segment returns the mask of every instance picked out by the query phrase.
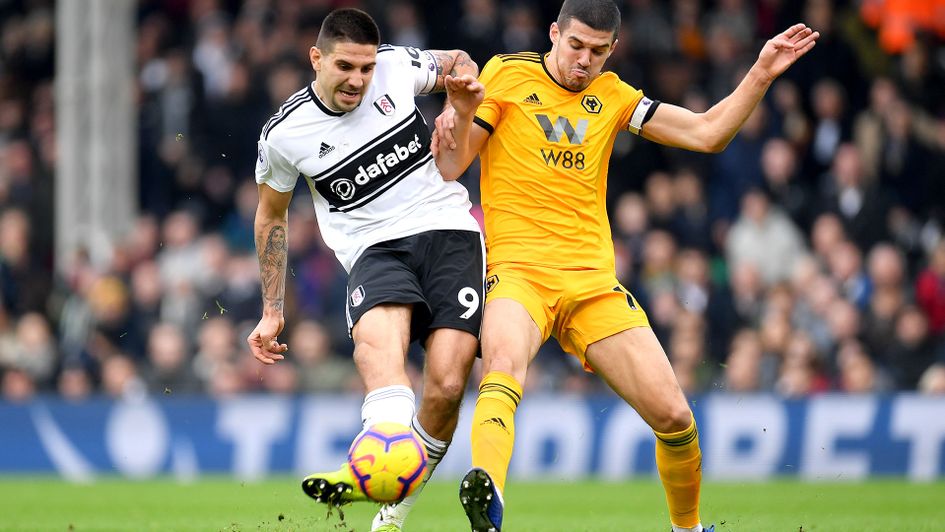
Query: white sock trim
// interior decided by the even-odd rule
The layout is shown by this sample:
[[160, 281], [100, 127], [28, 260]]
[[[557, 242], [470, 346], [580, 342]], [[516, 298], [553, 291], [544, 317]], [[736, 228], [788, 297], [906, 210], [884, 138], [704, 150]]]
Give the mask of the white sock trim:
[[392, 385], [373, 390], [366, 395], [361, 410], [362, 426], [365, 428], [381, 422], [396, 422], [410, 427], [416, 409], [416, 400], [413, 390], [407, 386], [401, 385]]
[[415, 432], [419, 435], [421, 440], [424, 444], [431, 462], [434, 460], [438, 463], [445, 454], [450, 444], [450, 441], [443, 441], [431, 436], [422, 426], [416, 414], [411, 421], [411, 426]]

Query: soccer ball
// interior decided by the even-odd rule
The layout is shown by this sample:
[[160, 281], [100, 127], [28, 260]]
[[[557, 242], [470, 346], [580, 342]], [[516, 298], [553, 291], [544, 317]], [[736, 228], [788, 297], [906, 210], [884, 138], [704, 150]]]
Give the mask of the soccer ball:
[[418, 487], [426, 474], [428, 457], [424, 446], [412, 429], [402, 424], [390, 422], [383, 422], [371, 426], [354, 440], [348, 452], [347, 463], [352, 475], [368, 498], [378, 502], [396, 502], [406, 497]]

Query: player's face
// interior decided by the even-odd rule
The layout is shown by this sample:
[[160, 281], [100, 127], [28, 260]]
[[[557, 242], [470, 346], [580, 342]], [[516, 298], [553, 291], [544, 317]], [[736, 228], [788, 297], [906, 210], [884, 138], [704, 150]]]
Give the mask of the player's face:
[[550, 31], [552, 46], [550, 58], [558, 74], [557, 81], [571, 90], [578, 91], [585, 89], [601, 72], [605, 61], [610, 55], [616, 42], [613, 37], [613, 32], [596, 30], [575, 19], [571, 19], [565, 27], [559, 27], [556, 23], [552, 23]]
[[354, 109], [360, 104], [373, 76], [376, 63], [377, 46], [344, 42], [336, 42], [330, 51], [324, 53], [316, 47], [311, 48], [310, 57], [313, 67], [317, 74], [315, 84], [317, 94], [330, 109], [340, 112], [348, 112]]

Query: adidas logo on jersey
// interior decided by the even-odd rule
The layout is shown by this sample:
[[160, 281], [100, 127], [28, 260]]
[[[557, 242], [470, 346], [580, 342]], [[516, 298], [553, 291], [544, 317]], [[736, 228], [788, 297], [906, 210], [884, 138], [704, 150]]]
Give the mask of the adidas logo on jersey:
[[320, 159], [324, 157], [334, 150], [335, 147], [322, 142], [319, 151], [318, 158]]
[[532, 93], [527, 97], [523, 100], [523, 103], [537, 105], [542, 105], [542, 103], [536, 93]]

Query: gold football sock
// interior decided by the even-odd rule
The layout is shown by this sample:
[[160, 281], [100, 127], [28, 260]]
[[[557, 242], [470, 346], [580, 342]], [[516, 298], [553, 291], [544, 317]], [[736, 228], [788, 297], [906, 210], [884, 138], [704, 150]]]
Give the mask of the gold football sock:
[[522, 396], [521, 386], [511, 375], [493, 370], [483, 378], [479, 388], [479, 394], [474, 412], [471, 433], [472, 455], [472, 465], [488, 472], [500, 493], [503, 493], [514, 443], [514, 414]]
[[696, 425], [694, 418], [691, 425], [682, 431], [671, 433], [656, 432], [656, 462], [660, 477], [665, 490], [672, 525], [689, 528], [697, 526], [700, 522], [699, 513], [699, 501], [701, 478], [701, 455]]

